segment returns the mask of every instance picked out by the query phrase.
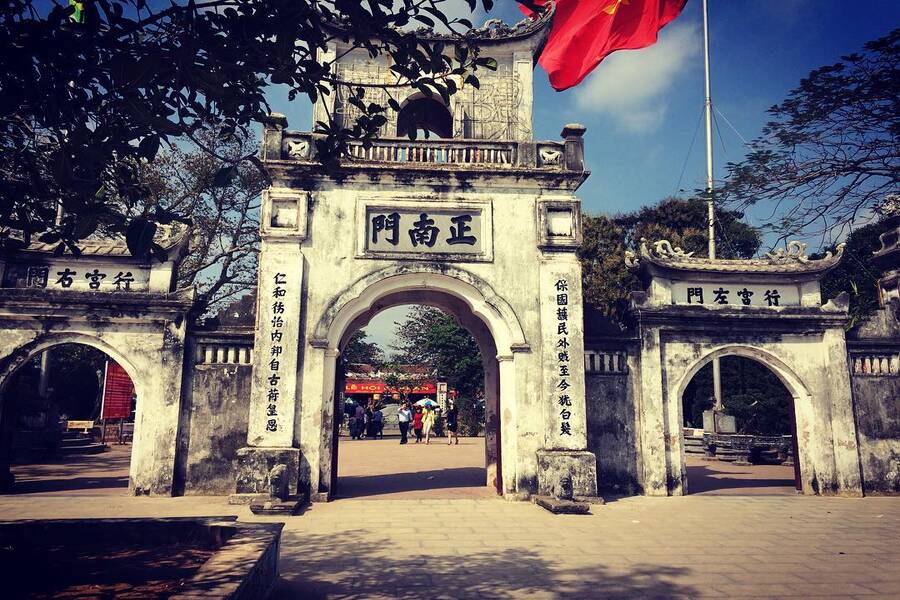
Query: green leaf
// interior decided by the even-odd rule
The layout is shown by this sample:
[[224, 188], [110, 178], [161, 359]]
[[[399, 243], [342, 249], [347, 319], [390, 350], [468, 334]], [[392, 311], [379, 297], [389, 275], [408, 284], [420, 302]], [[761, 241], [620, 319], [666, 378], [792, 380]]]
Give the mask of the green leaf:
[[154, 134], [143, 138], [139, 144], [138, 151], [140, 155], [149, 161], [153, 161], [160, 147], [160, 138]]
[[237, 169], [235, 165], [224, 165], [214, 175], [212, 183], [213, 187], [224, 187], [228, 186], [235, 176], [237, 172]]
[[150, 251], [157, 228], [156, 223], [143, 219], [138, 218], [133, 220], [128, 226], [126, 230], [126, 243], [131, 254], [136, 257], [141, 257], [145, 255]]

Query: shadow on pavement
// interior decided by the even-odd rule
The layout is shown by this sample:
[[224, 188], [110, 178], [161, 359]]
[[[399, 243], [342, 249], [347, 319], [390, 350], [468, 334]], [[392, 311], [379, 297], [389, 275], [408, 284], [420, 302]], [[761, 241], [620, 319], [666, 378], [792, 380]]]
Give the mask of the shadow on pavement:
[[731, 471], [725, 472], [706, 466], [694, 466], [688, 465], [686, 469], [687, 473], [689, 494], [695, 494], [728, 490], [732, 492], [745, 489], [752, 495], [754, 489], [761, 488], [770, 488], [770, 493], [787, 495], [795, 493], [794, 480], [786, 478], [752, 478], [755, 473], [751, 470]]
[[131, 452], [131, 445], [121, 446], [110, 446], [106, 452], [95, 454], [76, 454], [51, 457], [29, 463], [12, 465], [11, 470], [17, 479], [10, 494], [65, 493], [84, 491], [115, 495], [125, 493], [128, 487]]
[[565, 568], [566, 556], [559, 556], [557, 561], [545, 559], [532, 550], [519, 548], [488, 550], [460, 555], [405, 555], [392, 546], [390, 540], [379, 540], [370, 532], [360, 530], [332, 536], [285, 532], [282, 540], [280, 570], [291, 575], [281, 579], [271, 599], [371, 598], [388, 597], [424, 598], [435, 597], [470, 598], [547, 597], [548, 591], [554, 597], [589, 598], [656, 598], [695, 597], [699, 591], [694, 587], [676, 583], [676, 579], [692, 573], [688, 568], [639, 565], [631, 568], [606, 566], [601, 563], [577, 568]]
[[411, 491], [468, 487], [485, 487], [486, 469], [475, 467], [458, 467], [424, 471], [383, 474], [368, 476], [342, 476], [338, 478], [336, 498], [355, 498]]

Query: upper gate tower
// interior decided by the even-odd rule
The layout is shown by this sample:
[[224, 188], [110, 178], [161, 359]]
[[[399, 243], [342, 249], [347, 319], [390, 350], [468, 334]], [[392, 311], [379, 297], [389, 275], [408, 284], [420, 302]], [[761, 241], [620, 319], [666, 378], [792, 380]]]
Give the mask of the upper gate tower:
[[[284, 116], [272, 115], [265, 128], [261, 154], [273, 180], [263, 196], [256, 337], [248, 441], [240, 453], [237, 494], [262, 492], [268, 472], [277, 464], [287, 464], [291, 488], [323, 499], [333, 492], [336, 478], [335, 405], [336, 360], [350, 336], [381, 309], [402, 304], [429, 304], [451, 313], [475, 336], [484, 358], [487, 411], [486, 449], [488, 482], [504, 494], [518, 497], [550, 490], [561, 473], [571, 473], [577, 495], [596, 495], [596, 460], [587, 448], [584, 388], [581, 270], [575, 253], [581, 239], [580, 203], [573, 193], [587, 177], [583, 157], [583, 126], [566, 125], [560, 141], [534, 141], [532, 119], [532, 75], [536, 58], [549, 30], [547, 18], [510, 27], [494, 21], [471, 33], [483, 55], [497, 60], [495, 72], [479, 71], [480, 87], [460, 84], [448, 103], [410, 89], [367, 87], [365, 99], [387, 105], [389, 91], [401, 110], [391, 113], [371, 147], [354, 142], [336, 169], [323, 170], [316, 158], [316, 134], [288, 130]], [[375, 58], [337, 43], [328, 49], [338, 80], [360, 84], [390, 83], [393, 76], [385, 57]], [[340, 85], [314, 105], [314, 118], [351, 126], [358, 114]], [[407, 135], [412, 128], [421, 133], [413, 142]]]

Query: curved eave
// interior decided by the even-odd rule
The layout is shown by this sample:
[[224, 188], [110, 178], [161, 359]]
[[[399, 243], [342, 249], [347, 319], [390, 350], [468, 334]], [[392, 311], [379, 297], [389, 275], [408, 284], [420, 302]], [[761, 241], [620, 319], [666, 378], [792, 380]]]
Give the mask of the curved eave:
[[826, 259], [803, 262], [796, 261], [781, 263], [753, 260], [665, 259], [653, 256], [642, 256], [639, 264], [651, 269], [662, 276], [671, 275], [676, 279], [687, 279], [693, 276], [701, 276], [709, 275], [759, 278], [813, 279], [838, 265], [842, 256], [839, 254]]
[[[143, 264], [150, 262], [150, 256], [132, 256], [123, 238], [111, 238], [107, 240], [81, 240], [81, 253], [77, 255], [67, 248], [62, 254], [57, 255], [55, 251], [59, 243], [50, 243], [34, 242], [20, 248], [7, 250], [7, 253], [20, 253], [26, 255], [48, 255], [80, 258], [87, 259], [93, 258], [102, 259], [110, 258], [119, 259], [126, 259]], [[174, 236], [158, 238], [157, 242], [163, 250], [169, 253], [168, 261], [179, 261], [187, 251], [190, 234], [190, 227], [182, 227]]]

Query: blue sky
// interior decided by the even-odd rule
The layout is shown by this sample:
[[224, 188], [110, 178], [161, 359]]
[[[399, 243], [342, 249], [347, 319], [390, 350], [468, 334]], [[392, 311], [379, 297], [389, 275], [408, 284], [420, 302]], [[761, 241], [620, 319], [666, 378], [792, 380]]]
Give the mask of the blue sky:
[[[646, 49], [611, 54], [580, 86], [564, 92], [554, 92], [539, 66], [535, 74], [535, 128], [538, 139], [557, 139], [564, 123], [579, 122], [587, 125], [586, 156], [592, 175], [578, 193], [586, 213], [610, 213], [629, 211], [655, 202], [682, 189], [688, 191], [705, 186], [704, 132], [698, 125], [703, 105], [702, 22], [700, 0], [689, 0], [683, 14], [660, 33], [659, 43]], [[724, 178], [726, 161], [738, 161], [744, 153], [741, 136], [749, 141], [759, 135], [767, 119], [766, 109], [782, 100], [812, 69], [837, 61], [841, 56], [861, 49], [865, 42], [882, 36], [900, 25], [900, 2], [893, 0], [710, 0], [710, 41], [713, 103], [738, 133], [717, 115], [721, 141], [715, 132], [716, 179]], [[289, 103], [273, 92], [273, 108], [288, 115], [292, 128], [309, 128], [309, 103]], [[381, 343], [388, 342], [395, 320], [403, 319], [400, 308], [378, 315], [366, 330]], [[489, 18], [502, 18], [509, 23], [519, 20], [518, 6], [513, 0], [498, 0]], [[760, 206], [746, 216], [751, 223], [764, 224], [772, 207]], [[462, 0], [449, 0], [448, 6], [458, 15], [466, 14]], [[692, 151], [688, 151], [696, 131]]]

